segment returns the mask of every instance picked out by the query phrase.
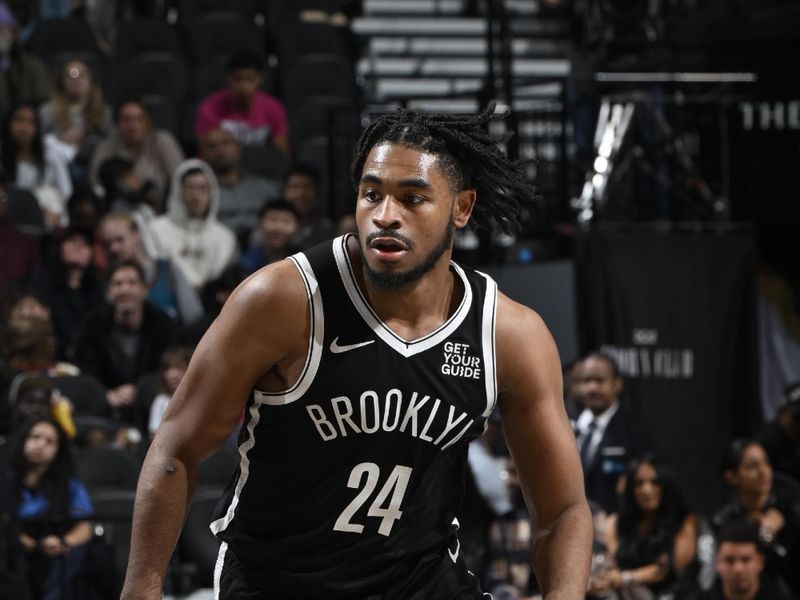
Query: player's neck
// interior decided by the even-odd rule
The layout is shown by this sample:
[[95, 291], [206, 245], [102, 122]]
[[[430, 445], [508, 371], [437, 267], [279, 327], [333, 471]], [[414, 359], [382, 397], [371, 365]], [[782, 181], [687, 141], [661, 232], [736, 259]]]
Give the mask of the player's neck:
[[407, 340], [419, 338], [437, 329], [452, 315], [462, 298], [464, 291], [449, 267], [449, 253], [445, 253], [433, 268], [419, 279], [398, 289], [386, 290], [377, 288], [365, 278], [359, 260], [356, 272], [356, 278], [369, 304], [382, 321], [398, 335]]

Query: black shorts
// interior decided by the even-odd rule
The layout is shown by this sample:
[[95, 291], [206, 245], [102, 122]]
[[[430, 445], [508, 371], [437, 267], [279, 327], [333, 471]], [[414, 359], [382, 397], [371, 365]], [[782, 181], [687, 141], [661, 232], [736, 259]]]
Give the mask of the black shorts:
[[[478, 579], [468, 571], [460, 556], [455, 563], [445, 552], [444, 556], [427, 555], [403, 578], [379, 593], [364, 595], [339, 595], [327, 592], [315, 597], [328, 599], [355, 600], [491, 600], [491, 595], [481, 591]], [[281, 595], [260, 589], [247, 580], [236, 568], [238, 560], [229, 548], [226, 553], [225, 564], [220, 571], [218, 587], [218, 600], [294, 600], [313, 597], [304, 593]]]

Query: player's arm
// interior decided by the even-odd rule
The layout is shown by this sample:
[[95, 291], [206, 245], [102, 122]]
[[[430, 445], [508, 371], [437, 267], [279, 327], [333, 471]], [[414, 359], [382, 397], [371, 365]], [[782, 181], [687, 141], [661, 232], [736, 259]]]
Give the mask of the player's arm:
[[576, 600], [585, 598], [591, 555], [592, 525], [590, 511], [584, 495], [583, 477], [574, 437], [564, 410], [560, 360], [553, 339], [539, 315], [500, 294], [498, 301], [496, 339], [496, 359], [501, 412], [505, 434], [531, 514], [534, 537], [534, 566], [544, 597], [549, 600], [564, 599]]
[[126, 600], [160, 599], [164, 575], [182, 527], [194, 489], [198, 464], [222, 445], [237, 424], [251, 390], [268, 370], [275, 368], [282, 374], [305, 356], [309, 328], [307, 298], [299, 273], [290, 261], [282, 261], [258, 272], [243, 283], [230, 297], [219, 316], [197, 347], [186, 374], [171, 400], [144, 462], [137, 489], [130, 556], [122, 597]]

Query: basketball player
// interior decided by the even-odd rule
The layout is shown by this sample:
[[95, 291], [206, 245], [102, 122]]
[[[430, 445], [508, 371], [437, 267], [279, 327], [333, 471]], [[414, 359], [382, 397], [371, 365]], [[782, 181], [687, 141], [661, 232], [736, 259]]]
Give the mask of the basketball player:
[[341, 237], [256, 272], [236, 290], [198, 347], [147, 455], [138, 486], [131, 551], [123, 599], [160, 599], [163, 578], [194, 489], [198, 464], [225, 441], [244, 413], [239, 445], [240, 463], [211, 527], [222, 542], [214, 578], [218, 599], [474, 599], [487, 597], [460, 557], [455, 516], [461, 498], [468, 443], [483, 432], [487, 417], [499, 402], [507, 440], [535, 521], [534, 566], [546, 599], [580, 599], [585, 595], [590, 557], [591, 523], [575, 441], [563, 408], [560, 363], [553, 340], [538, 315], [498, 293], [493, 280], [450, 262], [454, 232], [472, 219], [482, 226], [510, 229], [516, 222], [520, 200], [533, 192], [486, 132], [489, 111], [472, 118], [400, 112], [380, 117], [361, 136], [353, 165], [358, 234]]

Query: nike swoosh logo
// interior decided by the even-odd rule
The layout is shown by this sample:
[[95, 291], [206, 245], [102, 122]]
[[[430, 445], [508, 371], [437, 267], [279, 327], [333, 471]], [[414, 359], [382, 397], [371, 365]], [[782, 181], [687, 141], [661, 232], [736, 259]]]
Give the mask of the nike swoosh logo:
[[338, 345], [338, 335], [332, 342], [330, 346], [330, 352], [337, 354], [342, 353], [362, 347], [369, 345], [375, 342], [375, 340], [370, 340], [365, 342], [347, 345]]

